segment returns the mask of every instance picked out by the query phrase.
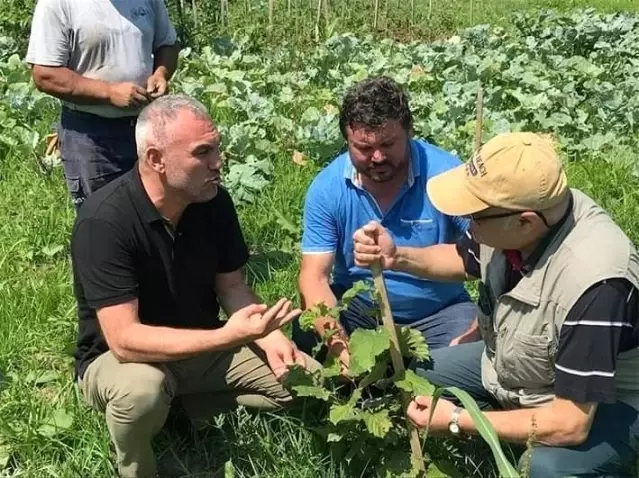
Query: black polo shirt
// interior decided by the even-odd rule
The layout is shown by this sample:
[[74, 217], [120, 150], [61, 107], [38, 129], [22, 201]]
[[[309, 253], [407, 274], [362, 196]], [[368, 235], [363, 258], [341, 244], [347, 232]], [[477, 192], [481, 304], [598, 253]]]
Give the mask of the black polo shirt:
[[144, 324], [170, 327], [211, 329], [220, 326], [218, 301], [214, 288], [216, 274], [232, 272], [244, 266], [249, 256], [233, 203], [227, 191], [220, 187], [217, 196], [209, 202], [188, 205], [174, 231], [167, 224], [146, 194], [136, 165], [131, 171], [100, 189], [86, 200], [81, 207], [73, 229], [71, 244], [75, 294], [78, 306], [79, 334], [75, 355], [77, 375], [81, 378], [89, 363], [108, 349], [97, 320], [96, 309], [138, 299], [140, 322]]
[[[639, 292], [628, 280], [619, 278], [596, 283], [582, 295], [568, 313], [561, 329], [555, 367], [556, 371], [554, 390], [557, 396], [581, 403], [590, 402], [614, 403], [616, 399], [616, 388], [615, 377], [617, 358], [619, 353], [639, 347]], [[504, 251], [510, 265], [506, 273], [507, 288], [506, 293], [514, 288], [522, 277], [530, 273], [562, 225], [573, 212], [570, 207], [565, 216], [553, 227], [528, 258], [522, 260], [515, 251]], [[457, 251], [464, 262], [466, 273], [474, 278], [481, 278], [479, 244], [467, 233], [457, 241]], [[479, 306], [485, 304], [480, 293]]]

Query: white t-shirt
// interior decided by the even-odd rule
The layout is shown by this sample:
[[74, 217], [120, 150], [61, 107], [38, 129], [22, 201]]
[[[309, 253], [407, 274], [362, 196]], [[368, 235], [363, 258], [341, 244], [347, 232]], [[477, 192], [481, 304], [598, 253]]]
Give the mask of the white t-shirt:
[[[29, 45], [26, 57], [26, 62], [46, 66], [65, 66], [85, 77], [112, 82], [134, 82], [146, 88], [147, 79], [153, 73], [153, 52], [163, 45], [173, 45], [176, 40], [176, 32], [170, 21], [164, 0], [38, 0], [33, 17]], [[138, 112], [118, 108], [108, 104], [92, 105], [83, 105], [64, 103], [70, 108], [108, 117], [129, 116]]]

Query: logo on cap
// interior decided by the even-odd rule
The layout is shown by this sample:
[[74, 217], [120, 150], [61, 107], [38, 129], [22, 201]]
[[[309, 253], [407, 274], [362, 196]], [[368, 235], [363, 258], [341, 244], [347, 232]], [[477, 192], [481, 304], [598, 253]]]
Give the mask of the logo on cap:
[[480, 156], [477, 152], [466, 164], [466, 169], [467, 175], [475, 177], [478, 173], [483, 178], [487, 173], [485, 165]]

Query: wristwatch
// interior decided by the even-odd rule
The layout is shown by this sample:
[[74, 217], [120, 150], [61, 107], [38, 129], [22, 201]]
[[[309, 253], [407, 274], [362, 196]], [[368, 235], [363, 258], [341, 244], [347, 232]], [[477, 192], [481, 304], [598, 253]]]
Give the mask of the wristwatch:
[[449, 420], [448, 428], [451, 433], [456, 436], [459, 435], [459, 434], [461, 430], [459, 424], [459, 416], [463, 408], [459, 407], [456, 407], [453, 411], [451, 418], [450, 422]]

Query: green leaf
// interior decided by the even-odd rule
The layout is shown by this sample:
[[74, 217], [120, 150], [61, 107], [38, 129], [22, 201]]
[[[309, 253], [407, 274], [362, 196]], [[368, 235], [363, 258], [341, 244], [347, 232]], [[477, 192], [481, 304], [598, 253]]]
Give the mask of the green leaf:
[[[464, 407], [469, 414], [478, 432], [490, 447], [497, 465], [500, 475], [505, 478], [520, 478], [518, 472], [508, 460], [503, 452], [499, 438], [492, 425], [482, 412], [475, 401], [467, 392], [456, 387], [443, 387], [437, 389], [433, 395], [430, 420], [438, 399], [446, 391], [456, 396], [462, 403]], [[426, 433], [429, 432], [427, 427]]]
[[435, 386], [431, 384], [428, 380], [418, 375], [412, 370], [406, 370], [403, 379], [395, 381], [395, 385], [401, 389], [412, 394], [412, 396], [432, 396], [435, 391]]
[[388, 331], [382, 327], [374, 330], [356, 329], [351, 335], [349, 341], [350, 358], [349, 371], [352, 376], [356, 377], [372, 369], [376, 362], [377, 357], [390, 347], [390, 337]]
[[73, 423], [73, 415], [63, 409], [56, 409], [44, 422], [37, 430], [38, 433], [45, 436], [51, 437], [64, 430], [70, 428]]
[[419, 360], [425, 360], [430, 357], [428, 345], [422, 333], [417, 330], [406, 326], [396, 327], [397, 331], [400, 350], [403, 356], [415, 358]]
[[335, 433], [329, 433], [326, 439], [327, 442], [339, 442], [343, 437], [342, 435]]
[[323, 377], [328, 378], [336, 377], [340, 375], [341, 371], [341, 362], [337, 356], [333, 355], [329, 355], [325, 361], [322, 368], [321, 372]]
[[378, 358], [378, 359], [370, 373], [363, 378], [359, 383], [359, 387], [363, 389], [383, 378], [386, 376], [386, 372], [388, 369], [388, 357], [386, 360]]
[[343, 309], [347, 308], [351, 301], [358, 295], [362, 293], [370, 291], [371, 287], [369, 283], [365, 281], [356, 281], [352, 286], [352, 287], [343, 293], [340, 301]]
[[460, 472], [450, 461], [442, 460], [437, 460], [430, 463], [427, 470], [426, 477], [429, 478], [444, 478], [448, 477], [453, 478], [465, 478], [463, 473]]
[[291, 387], [298, 397], [312, 397], [321, 400], [325, 401], [329, 401], [331, 397], [330, 391], [318, 386], [300, 385]]
[[300, 328], [304, 331], [313, 331], [314, 327], [315, 321], [318, 317], [316, 313], [313, 309], [307, 309], [300, 315], [299, 320]]
[[289, 366], [283, 380], [283, 385], [288, 388], [291, 388], [295, 386], [315, 386], [317, 385], [311, 372], [306, 369], [298, 364], [294, 364]]
[[389, 411], [385, 409], [382, 410], [377, 412], [360, 411], [359, 414], [360, 418], [364, 421], [369, 432], [373, 435], [379, 438], [384, 438], [393, 425], [388, 415]]
[[355, 408], [357, 401], [361, 398], [362, 390], [358, 388], [352, 394], [347, 403], [340, 405], [333, 405], [329, 413], [329, 420], [333, 425], [337, 425], [341, 421], [353, 419], [357, 417], [357, 411]]

